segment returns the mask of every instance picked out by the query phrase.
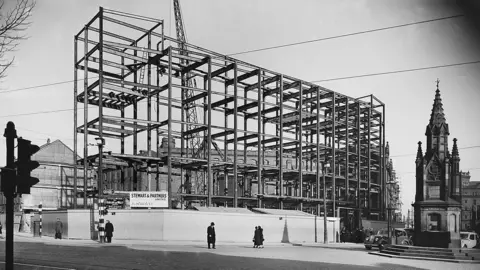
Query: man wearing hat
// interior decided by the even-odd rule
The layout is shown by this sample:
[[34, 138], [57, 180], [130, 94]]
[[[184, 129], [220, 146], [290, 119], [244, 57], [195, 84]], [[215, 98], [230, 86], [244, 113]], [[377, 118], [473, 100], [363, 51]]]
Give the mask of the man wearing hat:
[[207, 229], [207, 233], [208, 249], [210, 249], [210, 248], [211, 243], [214, 250], [215, 248], [215, 242], [216, 238], [214, 226], [215, 225], [214, 222], [211, 222], [211, 224]]

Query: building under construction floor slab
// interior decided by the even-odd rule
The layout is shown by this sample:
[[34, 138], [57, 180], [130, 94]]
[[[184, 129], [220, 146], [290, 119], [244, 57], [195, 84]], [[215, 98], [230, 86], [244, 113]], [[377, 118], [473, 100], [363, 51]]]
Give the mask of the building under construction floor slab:
[[[131, 166], [142, 166], [157, 178], [162, 173], [167, 176], [166, 186], [169, 196], [169, 208], [175, 207], [171, 199], [179, 197], [183, 207], [192, 202], [206, 206], [257, 207], [302, 210], [323, 216], [323, 202], [326, 201], [329, 216], [351, 211], [370, 219], [383, 219], [386, 211], [387, 157], [385, 151], [385, 105], [373, 95], [360, 98], [349, 97], [309, 82], [247, 63], [191, 44], [178, 44], [177, 40], [165, 35], [163, 21], [101, 8], [98, 12], [75, 37], [75, 108], [74, 112], [75, 136], [75, 157], [78, 143], [77, 133], [83, 133], [83, 144], [88, 145], [88, 136], [92, 135], [119, 144], [120, 153], [114, 155]], [[101, 166], [104, 153], [85, 163], [85, 170], [95, 162]], [[78, 102], [97, 108], [77, 113]], [[144, 142], [147, 155], [156, 155], [149, 159], [139, 152], [139, 142]], [[143, 190], [133, 178], [133, 184], [124, 189]], [[159, 150], [162, 137], [166, 143], [163, 152]], [[89, 157], [88, 149], [84, 146], [84, 157]], [[99, 181], [99, 192], [106, 183]], [[193, 79], [195, 83], [191, 85], [186, 82]]]

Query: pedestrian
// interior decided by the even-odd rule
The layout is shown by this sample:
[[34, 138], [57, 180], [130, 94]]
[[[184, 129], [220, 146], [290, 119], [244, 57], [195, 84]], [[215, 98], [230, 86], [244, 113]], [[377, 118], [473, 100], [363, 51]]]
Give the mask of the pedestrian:
[[215, 249], [215, 245], [216, 237], [215, 230], [214, 226], [215, 226], [214, 222], [211, 222], [211, 224], [207, 229], [207, 233], [208, 249], [210, 249], [210, 245], [212, 244], [213, 249]]
[[257, 248], [258, 246], [256, 241], [256, 237], [258, 228], [258, 226], [256, 226], [254, 232], [253, 241], [254, 245], [253, 248]]
[[263, 244], [263, 230], [259, 225], [256, 229], [254, 239], [254, 243], [255, 247], [260, 248]]
[[57, 218], [55, 229], [55, 239], [62, 239], [63, 228], [63, 224], [60, 219], [61, 218]]
[[111, 240], [113, 236], [114, 228], [113, 224], [108, 220], [107, 221], [107, 222], [105, 226], [105, 234], [107, 242], [107, 243], [111, 243]]
[[263, 232], [263, 228], [260, 227], [262, 226], [258, 226], [260, 241], [260, 248], [264, 248], [263, 244], [264, 240]]

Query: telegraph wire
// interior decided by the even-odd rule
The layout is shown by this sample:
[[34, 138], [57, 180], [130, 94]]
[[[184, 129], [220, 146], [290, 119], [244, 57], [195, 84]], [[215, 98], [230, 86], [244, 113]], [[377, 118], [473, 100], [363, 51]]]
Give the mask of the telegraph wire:
[[392, 71], [388, 72], [374, 73], [353, 76], [343, 77], [328, 79], [312, 81], [310, 82], [313, 83], [332, 81], [343, 80], [356, 78], [367, 77], [385, 75], [392, 74], [409, 72], [425, 70], [450, 67], [475, 64], [479, 64], [480, 60], [477, 61], [459, 63], [451, 64], [449, 64], [434, 66], [418, 68], [402, 70]]
[[263, 48], [259, 49], [250, 50], [237, 53], [228, 54], [228, 56], [238, 55], [243, 54], [256, 52], [269, 50], [287, 47], [316, 42], [334, 39], [363, 34], [387, 30], [404, 27], [414, 25], [422, 24], [437, 21], [450, 19], [457, 18], [465, 16], [465, 15], [461, 14], [457, 15], [439, 18], [422, 21], [411, 23], [404, 24], [393, 26], [374, 29], [346, 34], [322, 38], [287, 44], [268, 47]]
[[[326, 40], [350, 36], [363, 34], [391, 29], [413, 25], [455, 18], [466, 16], [461, 14], [457, 15], [451, 16], [434, 19], [399, 25], [388, 27], [380, 28], [347, 34], [341, 35], [325, 38], [312, 40], [277, 46], [241, 52], [237, 53], [229, 54], [229, 56], [242, 54], [285, 47]], [[461, 63], [445, 65], [413, 69], [393, 71], [389, 72], [368, 74], [361, 75], [329, 79], [311, 81], [312, 83], [317, 82], [323, 82], [328, 81], [348, 79], [361, 77], [374, 76], [405, 72], [409, 72], [413, 71], [429, 69], [446, 67], [463, 65], [480, 63], [480, 60], [478, 61]], [[3, 93], [13, 92], [45, 87], [62, 84], [70, 83], [76, 80], [69, 80], [67, 81], [57, 82], [48, 84], [28, 87], [10, 90], [0, 91], [0, 94]], [[85, 79], [79, 79], [76, 81], [81, 81]], [[99, 77], [88, 78], [93, 79]]]
[[[45, 87], [57, 85], [71, 83], [71, 82], [75, 82], [75, 80], [67, 80], [69, 81], [64, 81], [51, 83], [47, 84], [34, 86], [21, 88], [9, 90], [4, 90], [0, 91], [0, 94], [12, 92], [14, 92], [28, 90]], [[77, 79], [77, 81], [82, 81], [85, 79]], [[94, 79], [99, 77], [93, 77], [91, 78], [87, 78], [90, 79]]]

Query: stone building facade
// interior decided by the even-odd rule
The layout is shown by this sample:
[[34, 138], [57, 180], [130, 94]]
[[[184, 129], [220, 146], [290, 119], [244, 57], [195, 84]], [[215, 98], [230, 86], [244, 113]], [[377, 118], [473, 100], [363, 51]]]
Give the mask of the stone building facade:
[[[462, 214], [461, 229], [465, 231], [474, 230], [477, 224], [480, 223], [480, 181], [468, 181], [463, 185], [462, 189]], [[463, 175], [468, 175], [469, 179], [470, 175], [466, 173]]]

